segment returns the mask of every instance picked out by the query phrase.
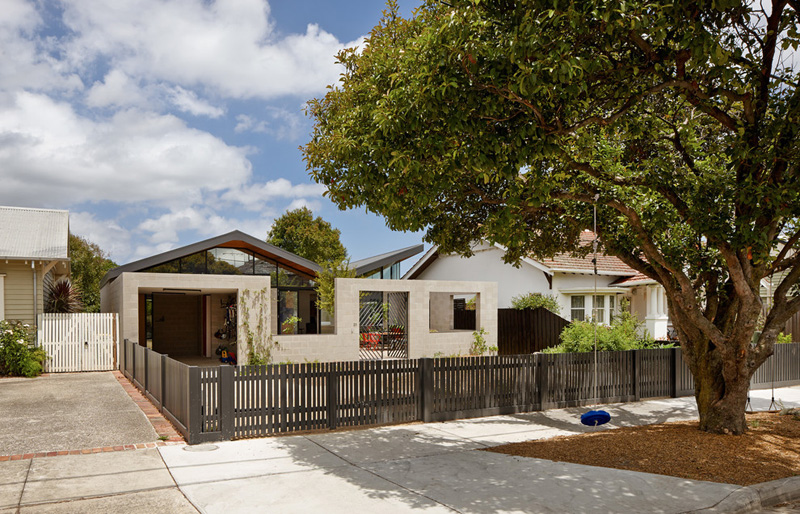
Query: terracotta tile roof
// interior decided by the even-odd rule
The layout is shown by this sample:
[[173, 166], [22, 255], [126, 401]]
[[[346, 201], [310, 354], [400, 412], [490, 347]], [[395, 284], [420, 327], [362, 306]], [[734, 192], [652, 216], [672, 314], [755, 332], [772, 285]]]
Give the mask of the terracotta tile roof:
[[[540, 262], [554, 271], [573, 271], [593, 273], [592, 253], [587, 254], [585, 257], [576, 257], [568, 253], [556, 254], [552, 259], [544, 259]], [[628, 266], [618, 258], [599, 253], [597, 259], [597, 267], [599, 272], [606, 274], [617, 274], [625, 276], [633, 276], [638, 273]], [[580, 246], [591, 246], [595, 236], [593, 232], [589, 231], [583, 231], [580, 237]]]
[[655, 280], [648, 276], [637, 271], [636, 275], [626, 277], [622, 277], [608, 285], [612, 286], [630, 286], [640, 284], [655, 283]]

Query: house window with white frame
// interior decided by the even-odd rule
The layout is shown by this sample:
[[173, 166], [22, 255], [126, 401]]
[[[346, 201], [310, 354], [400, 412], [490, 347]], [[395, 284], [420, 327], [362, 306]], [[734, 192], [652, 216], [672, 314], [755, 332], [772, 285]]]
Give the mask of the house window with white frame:
[[[610, 324], [615, 317], [617, 305], [616, 297], [613, 293], [608, 295], [574, 295], [570, 296], [570, 321], [580, 320], [581, 321], [594, 319], [601, 324]], [[587, 312], [590, 308], [590, 316]]]
[[585, 318], [585, 296], [571, 296], [571, 321], [583, 321]]

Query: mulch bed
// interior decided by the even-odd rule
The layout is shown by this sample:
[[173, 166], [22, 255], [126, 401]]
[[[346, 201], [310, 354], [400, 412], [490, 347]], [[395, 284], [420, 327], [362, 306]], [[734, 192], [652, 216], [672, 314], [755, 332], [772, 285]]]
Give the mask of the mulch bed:
[[695, 480], [735, 484], [745, 486], [800, 475], [800, 421], [792, 416], [773, 413], [747, 414], [749, 430], [742, 436], [710, 434], [699, 430], [697, 421], [667, 423], [663, 424], [620, 428], [591, 433], [503, 445], [486, 450], [505, 454], [666, 475]]

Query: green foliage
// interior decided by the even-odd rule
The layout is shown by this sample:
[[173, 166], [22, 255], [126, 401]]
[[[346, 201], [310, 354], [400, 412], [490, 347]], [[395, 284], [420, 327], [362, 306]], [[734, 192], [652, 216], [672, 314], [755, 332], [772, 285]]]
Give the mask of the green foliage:
[[356, 278], [356, 270], [349, 267], [349, 259], [337, 262], [325, 262], [321, 264], [322, 270], [317, 274], [316, 283], [316, 306], [321, 310], [327, 311], [332, 317], [335, 312], [335, 278]]
[[302, 318], [295, 316], [291, 316], [282, 321], [282, 333], [287, 334], [294, 334], [296, 327], [298, 323], [302, 322]]
[[786, 344], [791, 343], [793, 342], [792, 338], [792, 334], [779, 333], [777, 337], [776, 344]]
[[71, 279], [72, 283], [80, 293], [85, 312], [100, 312], [100, 282], [103, 276], [110, 270], [118, 266], [108, 258], [107, 254], [94, 243], [74, 234], [69, 234], [69, 248]]
[[[623, 303], [621, 310], [614, 318], [610, 326], [597, 325], [597, 351], [622, 351], [638, 349], [667, 348], [674, 347], [674, 345], [655, 342], [646, 330], [642, 330], [642, 325], [628, 309]], [[559, 353], [590, 352], [594, 350], [595, 327], [591, 321], [574, 321], [563, 330], [560, 337], [562, 341], [558, 346], [544, 350], [544, 353]]]
[[487, 333], [483, 327], [478, 330], [473, 332], [473, 341], [469, 351], [470, 355], [477, 355], [479, 356], [485, 354], [489, 349], [485, 337]]
[[270, 229], [266, 241], [269, 243], [319, 264], [326, 263], [340, 263], [347, 258], [346, 250], [340, 241], [340, 231], [334, 228], [320, 217], [314, 218], [312, 211], [304, 206], [287, 212], [275, 220], [273, 225]]
[[540, 293], [528, 293], [523, 295], [519, 295], [512, 298], [512, 308], [517, 309], [533, 309], [542, 307], [556, 314], [560, 314], [560, 306], [554, 295], [544, 295]]
[[64, 278], [50, 284], [44, 291], [44, 312], [49, 313], [76, 313], [83, 311], [83, 305], [81, 299], [81, 293], [79, 289], [71, 283], [69, 279]]
[[34, 377], [41, 374], [46, 356], [44, 349], [32, 347], [33, 333], [29, 326], [20, 322], [11, 322], [0, 319], [0, 374], [28, 377]]

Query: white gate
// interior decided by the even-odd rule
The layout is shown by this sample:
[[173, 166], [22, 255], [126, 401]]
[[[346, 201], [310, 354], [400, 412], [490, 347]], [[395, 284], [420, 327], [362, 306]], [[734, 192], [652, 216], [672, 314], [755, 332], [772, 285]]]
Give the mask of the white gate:
[[82, 313], [78, 314], [40, 314], [38, 320], [38, 344], [46, 351], [47, 357], [44, 367], [45, 372], [107, 371], [115, 369], [115, 357], [118, 351], [118, 315], [114, 313]]

